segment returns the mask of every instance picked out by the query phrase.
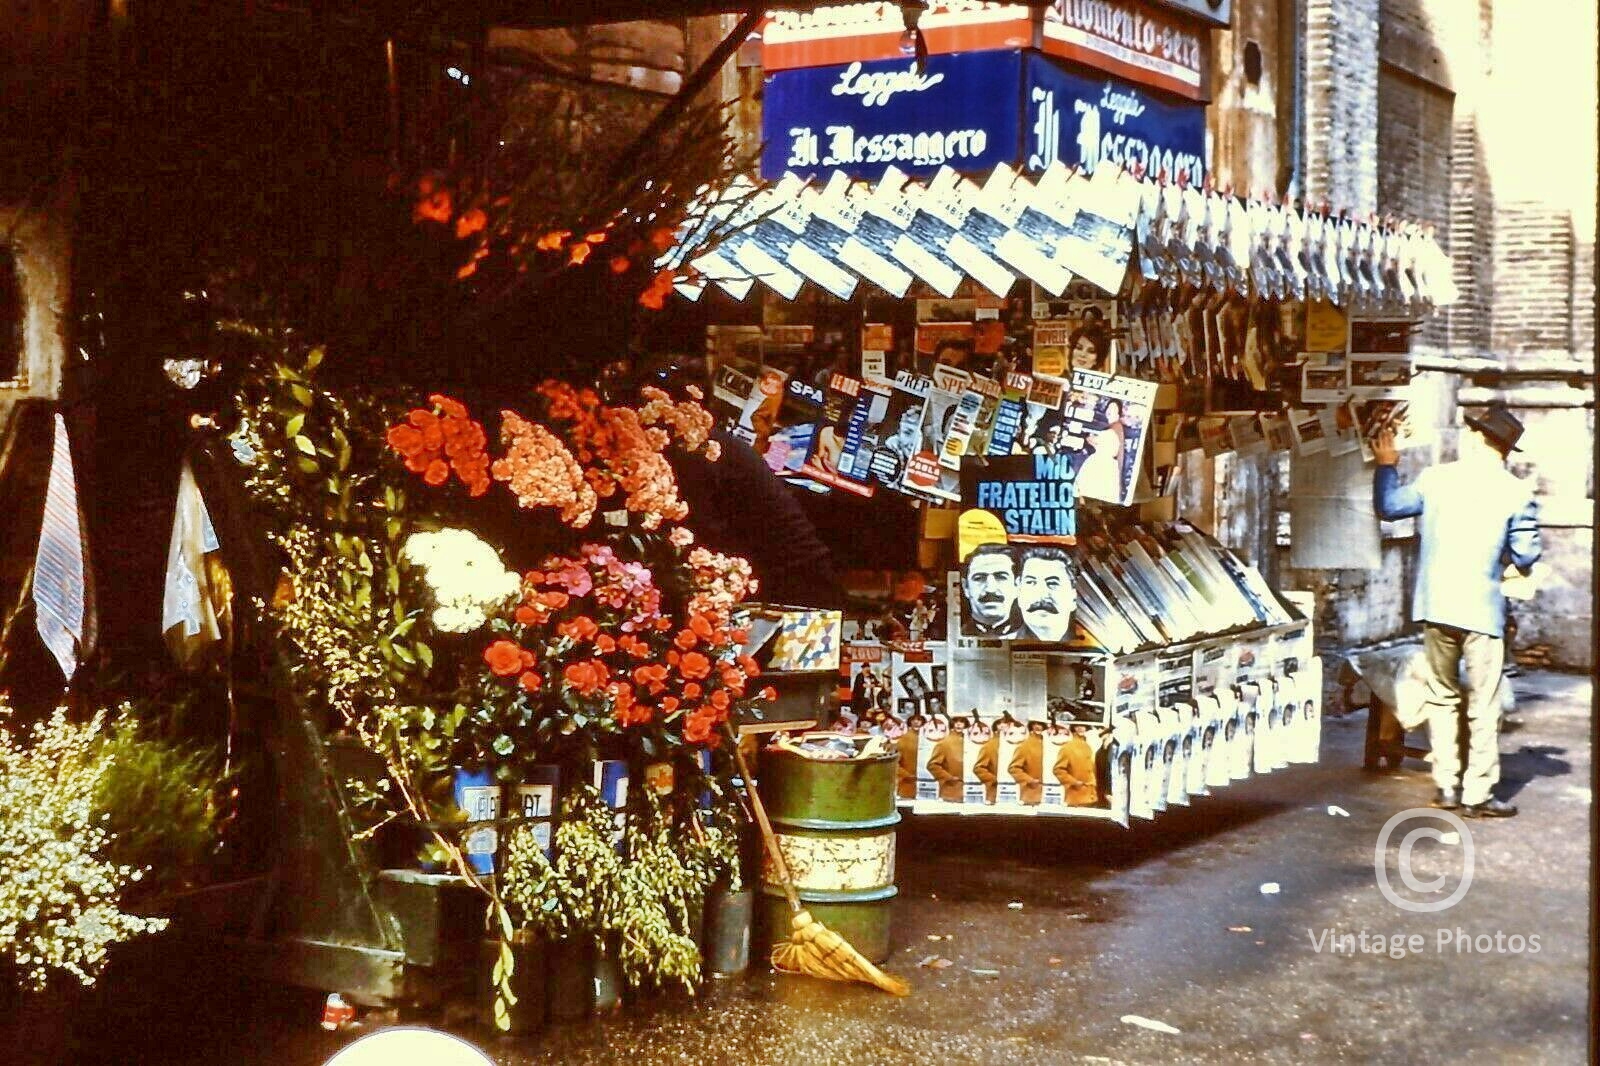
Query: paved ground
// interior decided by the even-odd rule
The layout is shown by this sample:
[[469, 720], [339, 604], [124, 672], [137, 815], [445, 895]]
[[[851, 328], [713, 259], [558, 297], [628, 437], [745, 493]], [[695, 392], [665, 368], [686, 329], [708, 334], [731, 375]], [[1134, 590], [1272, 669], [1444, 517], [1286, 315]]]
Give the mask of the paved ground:
[[[602, 1022], [556, 1028], [514, 1045], [475, 1034], [504, 1066], [730, 1064], [757, 1066], [911, 1066], [917, 1064], [1408, 1062], [1578, 1063], [1586, 1060], [1591, 816], [1590, 681], [1541, 673], [1517, 681], [1527, 726], [1502, 738], [1505, 785], [1524, 813], [1506, 822], [1468, 822], [1475, 860], [1472, 886], [1461, 903], [1443, 913], [1406, 913], [1387, 903], [1375, 885], [1373, 845], [1391, 814], [1426, 802], [1432, 787], [1421, 763], [1382, 777], [1359, 770], [1364, 715], [1327, 722], [1321, 764], [1255, 779], [1129, 831], [1048, 820], [922, 819], [903, 832], [894, 968], [914, 981], [912, 998], [765, 974], [718, 986], [695, 1008], [660, 1002]], [[316, 1003], [304, 997], [214, 984], [196, 973], [187, 996], [155, 1017], [121, 1015], [115, 1037], [96, 1036], [77, 1061], [318, 1065], [344, 1040], [315, 1030]], [[1422, 938], [1422, 951], [1403, 955], [1319, 952], [1313, 940], [1325, 932]], [[1459, 876], [1463, 846], [1425, 841], [1414, 850], [1416, 877]], [[1175, 1035], [1124, 1023], [1125, 1014], [1155, 1019], [1179, 1030]], [[946, 969], [917, 967], [930, 954], [952, 960]]]

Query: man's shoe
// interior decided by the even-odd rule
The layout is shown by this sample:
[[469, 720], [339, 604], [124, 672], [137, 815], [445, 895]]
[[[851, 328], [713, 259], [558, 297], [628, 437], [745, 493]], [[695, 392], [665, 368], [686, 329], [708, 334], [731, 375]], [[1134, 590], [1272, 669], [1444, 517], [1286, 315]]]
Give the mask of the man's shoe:
[[1433, 808], [1448, 810], [1454, 810], [1460, 807], [1460, 798], [1459, 791], [1455, 789], [1436, 789], [1435, 795], [1428, 805]]
[[1483, 803], [1472, 805], [1467, 805], [1461, 810], [1464, 816], [1474, 818], [1484, 817], [1497, 818], [1505, 818], [1515, 816], [1518, 812], [1518, 808], [1509, 802], [1496, 798], [1491, 798]]

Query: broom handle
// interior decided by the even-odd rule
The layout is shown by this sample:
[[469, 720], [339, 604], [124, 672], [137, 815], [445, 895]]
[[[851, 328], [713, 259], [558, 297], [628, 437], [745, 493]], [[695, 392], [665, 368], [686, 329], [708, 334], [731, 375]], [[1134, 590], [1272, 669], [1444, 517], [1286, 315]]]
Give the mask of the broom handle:
[[781, 881], [784, 892], [793, 912], [798, 913], [802, 908], [793, 882], [791, 873], [784, 858], [758, 792], [753, 783], [753, 777], [744, 754], [739, 745], [739, 739], [730, 726], [727, 731], [733, 743], [735, 757], [744, 782], [746, 794], [750, 801], [763, 837], [768, 854], [772, 857], [774, 865]]

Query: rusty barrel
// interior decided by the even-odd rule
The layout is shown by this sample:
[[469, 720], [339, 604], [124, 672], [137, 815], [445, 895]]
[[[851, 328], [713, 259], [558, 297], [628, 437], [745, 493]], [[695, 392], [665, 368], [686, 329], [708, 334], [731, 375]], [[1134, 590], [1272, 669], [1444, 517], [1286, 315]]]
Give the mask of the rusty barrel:
[[[781, 750], [762, 750], [758, 787], [803, 906], [820, 922], [843, 937], [872, 962], [883, 962], [890, 954], [890, 916], [895, 887], [896, 770], [899, 756], [893, 751], [872, 758], [832, 761], [812, 760]], [[763, 948], [788, 937], [791, 913], [775, 866], [767, 855], [763, 867], [758, 926]]]

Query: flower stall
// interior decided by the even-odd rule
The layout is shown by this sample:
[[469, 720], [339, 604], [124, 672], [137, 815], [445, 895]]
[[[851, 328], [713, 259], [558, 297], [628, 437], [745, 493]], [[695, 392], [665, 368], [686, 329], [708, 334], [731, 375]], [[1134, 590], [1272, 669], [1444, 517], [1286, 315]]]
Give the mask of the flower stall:
[[[587, 989], [695, 989], [702, 971], [701, 928], [720, 899], [742, 889], [741, 812], [728, 743], [736, 719], [758, 717], [777, 697], [754, 657], [747, 612], [758, 587], [748, 563], [698, 545], [670, 460], [687, 453], [715, 462], [719, 448], [697, 394], [680, 399], [647, 387], [634, 407], [607, 405], [594, 391], [549, 380], [497, 410], [438, 393], [416, 398], [322, 384], [322, 351], [274, 341], [217, 422], [224, 441], [199, 450], [224, 549], [254, 540], [256, 581], [242, 581], [277, 692], [279, 774], [297, 790], [283, 848], [316, 856], [282, 868], [300, 884], [278, 886], [270, 905], [292, 916], [293, 950], [255, 949], [275, 975], [373, 1003], [395, 1000], [454, 967], [491, 986], [484, 1007], [501, 1029], [536, 1024], [544, 1013], [588, 1012]], [[541, 971], [570, 977], [566, 991], [535, 986]], [[421, 946], [402, 927], [430, 930]]]

